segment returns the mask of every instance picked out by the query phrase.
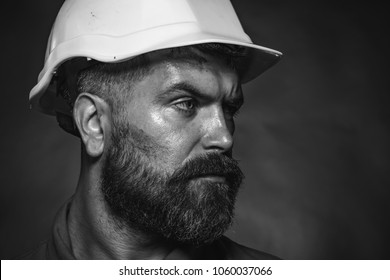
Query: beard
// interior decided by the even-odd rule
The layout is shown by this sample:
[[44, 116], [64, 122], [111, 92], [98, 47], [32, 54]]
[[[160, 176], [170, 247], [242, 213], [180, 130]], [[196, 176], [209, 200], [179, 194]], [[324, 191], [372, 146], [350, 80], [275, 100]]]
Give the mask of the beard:
[[[174, 242], [198, 245], [209, 243], [218, 238], [231, 226], [233, 219], [235, 202], [239, 187], [243, 179], [243, 175], [236, 161], [229, 156], [218, 153], [206, 153], [188, 160], [172, 173], [163, 170], [164, 155], [169, 155], [168, 151], [144, 132], [129, 124], [114, 125], [111, 142], [103, 167], [102, 180], [102, 192], [114, 219], [121, 227], [125, 226], [149, 234], [156, 234]], [[217, 176], [225, 179], [221, 182], [206, 180], [204, 176]]]

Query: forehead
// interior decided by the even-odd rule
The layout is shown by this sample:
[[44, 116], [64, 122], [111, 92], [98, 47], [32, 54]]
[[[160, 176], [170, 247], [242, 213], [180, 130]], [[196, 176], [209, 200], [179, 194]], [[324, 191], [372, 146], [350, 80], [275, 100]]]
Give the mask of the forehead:
[[186, 83], [206, 94], [222, 96], [241, 95], [241, 87], [239, 77], [235, 69], [222, 57], [218, 57], [209, 55], [196, 50], [189, 52], [176, 52], [174, 53], [170, 50], [165, 50], [148, 54], [146, 58], [148, 62], [149, 68], [146, 75], [141, 80], [136, 87], [139, 91], [143, 87], [157, 91], [171, 86], [175, 84]]

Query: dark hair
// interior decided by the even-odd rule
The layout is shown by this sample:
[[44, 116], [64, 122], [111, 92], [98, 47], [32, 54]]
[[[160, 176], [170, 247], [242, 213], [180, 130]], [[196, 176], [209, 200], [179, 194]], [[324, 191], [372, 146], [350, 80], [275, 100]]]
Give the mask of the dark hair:
[[[142, 79], [151, 69], [151, 64], [148, 56], [149, 52], [126, 61], [117, 63], [105, 63], [94, 61], [90, 61], [87, 67], [76, 72], [68, 69], [75, 63], [75, 59], [66, 62], [59, 68], [58, 73], [60, 82], [58, 83], [57, 94], [64, 98], [69, 106], [71, 111], [78, 95], [82, 92], [86, 92], [97, 95], [106, 101], [109, 105], [114, 115], [118, 115], [123, 106], [125, 99], [131, 98], [132, 86], [132, 82]], [[235, 69], [236, 61], [246, 55], [246, 48], [241, 46], [216, 43], [208, 43], [155, 51], [156, 52], [164, 52], [164, 55], [169, 58], [183, 58], [197, 61], [199, 63], [203, 63], [208, 62], [198, 52], [223, 59], [228, 66]], [[72, 117], [61, 114], [57, 114], [57, 118], [59, 125], [67, 131], [75, 135], [79, 135], [77, 129], [74, 125]]]

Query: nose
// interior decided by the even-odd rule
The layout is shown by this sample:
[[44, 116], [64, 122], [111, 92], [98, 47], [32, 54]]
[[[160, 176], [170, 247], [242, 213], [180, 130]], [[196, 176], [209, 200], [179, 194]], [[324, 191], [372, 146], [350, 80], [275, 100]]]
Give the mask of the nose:
[[202, 143], [203, 147], [206, 151], [210, 151], [224, 153], [230, 153], [232, 149], [233, 145], [234, 121], [226, 118], [222, 109], [215, 107], [210, 111], [210, 117], [205, 120], [203, 124], [204, 133], [202, 139]]

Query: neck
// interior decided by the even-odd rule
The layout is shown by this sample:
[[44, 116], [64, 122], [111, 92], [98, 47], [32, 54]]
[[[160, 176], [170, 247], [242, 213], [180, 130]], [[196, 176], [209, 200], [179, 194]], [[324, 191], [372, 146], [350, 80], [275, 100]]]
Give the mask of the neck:
[[82, 174], [93, 174], [93, 172], [82, 172], [79, 180], [78, 187], [71, 205], [68, 220], [68, 228], [70, 236], [72, 249], [76, 259], [164, 259], [173, 249], [173, 245], [160, 237], [131, 229], [126, 225], [121, 225], [116, 222], [110, 212], [100, 191], [100, 186], [96, 183], [98, 180], [92, 176], [86, 176]]

